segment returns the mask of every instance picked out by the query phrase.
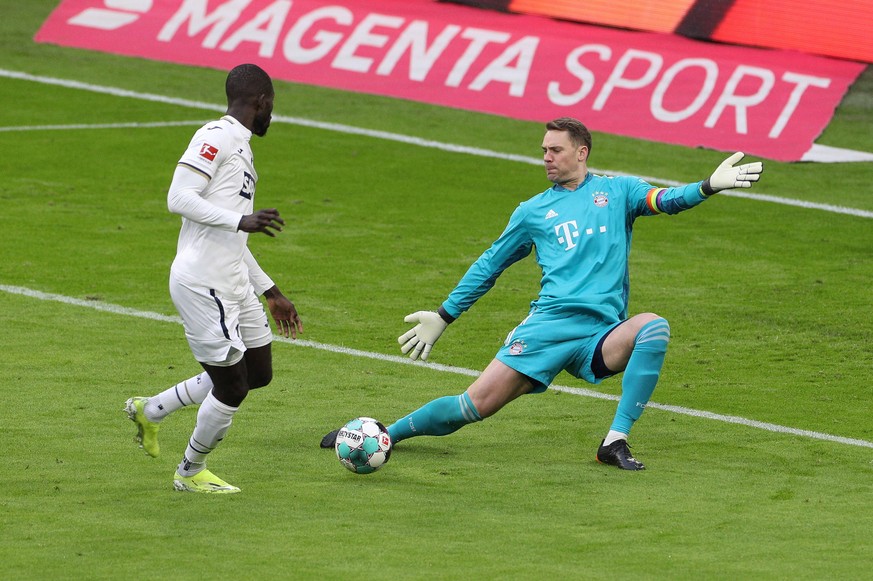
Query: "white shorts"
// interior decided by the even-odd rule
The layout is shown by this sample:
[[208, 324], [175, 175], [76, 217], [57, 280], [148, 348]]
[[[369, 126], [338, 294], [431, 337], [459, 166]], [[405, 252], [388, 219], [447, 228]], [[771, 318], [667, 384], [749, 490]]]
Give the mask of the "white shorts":
[[187, 286], [170, 274], [170, 295], [183, 321], [187, 341], [196, 361], [216, 366], [230, 366], [241, 360], [246, 349], [261, 347], [272, 343], [272, 334], [263, 305], [250, 286], [243, 300], [227, 299], [212, 289]]

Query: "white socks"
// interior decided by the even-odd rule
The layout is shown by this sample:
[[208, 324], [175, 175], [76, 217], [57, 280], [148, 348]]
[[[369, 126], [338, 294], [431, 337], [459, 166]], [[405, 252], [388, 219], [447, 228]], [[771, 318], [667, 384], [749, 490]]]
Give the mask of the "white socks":
[[171, 413], [185, 406], [201, 404], [209, 393], [214, 385], [208, 373], [203, 372], [176, 385], [148, 399], [144, 407], [144, 414], [149, 421], [158, 422]]
[[616, 441], [621, 440], [627, 440], [629, 434], [627, 434], [613, 430], [610, 430], [607, 435], [604, 441], [603, 445], [607, 446]]
[[205, 468], [206, 457], [221, 441], [232, 423], [233, 416], [238, 408], [228, 406], [222, 403], [209, 393], [203, 401], [198, 411], [196, 424], [182, 461], [179, 465], [178, 471], [181, 476], [189, 477], [201, 471]]
[[204, 469], [206, 457], [221, 441], [232, 423], [233, 416], [238, 408], [227, 406], [216, 399], [211, 392], [214, 385], [208, 373], [202, 372], [148, 399], [144, 407], [145, 416], [149, 421], [159, 422], [174, 411], [190, 405], [200, 405], [194, 430], [192, 434], [183, 459], [178, 468], [180, 476], [190, 477]]

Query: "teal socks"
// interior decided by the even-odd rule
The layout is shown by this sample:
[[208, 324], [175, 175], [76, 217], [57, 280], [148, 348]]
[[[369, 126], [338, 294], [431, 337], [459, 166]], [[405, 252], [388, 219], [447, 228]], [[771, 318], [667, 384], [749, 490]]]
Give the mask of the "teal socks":
[[658, 318], [644, 325], [636, 336], [634, 348], [624, 372], [622, 383], [622, 393], [611, 429], [628, 435], [632, 425], [641, 415], [655, 388], [665, 359], [670, 333], [669, 323], [664, 319]]
[[393, 443], [412, 437], [425, 435], [434, 436], [443, 436], [454, 432], [464, 426], [482, 419], [472, 402], [467, 392], [457, 396], [447, 396], [435, 399], [413, 412], [395, 422], [387, 428]]

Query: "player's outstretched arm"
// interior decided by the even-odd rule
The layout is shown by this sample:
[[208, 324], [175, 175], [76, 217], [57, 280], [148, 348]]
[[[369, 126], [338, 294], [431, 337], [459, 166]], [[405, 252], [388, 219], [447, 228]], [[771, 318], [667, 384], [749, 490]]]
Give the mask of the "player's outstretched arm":
[[426, 361], [435, 343], [449, 324], [438, 312], [430, 311], [419, 311], [406, 316], [404, 321], [408, 323], [417, 323], [414, 327], [398, 338], [401, 348], [401, 352], [405, 354], [409, 353], [409, 357], [414, 361], [420, 357], [422, 361]]
[[701, 186], [704, 194], [709, 195], [726, 189], [737, 188], [749, 188], [760, 179], [763, 169], [763, 163], [759, 161], [740, 165], [734, 165], [743, 159], [745, 153], [737, 152], [729, 157], [719, 165], [713, 173]]

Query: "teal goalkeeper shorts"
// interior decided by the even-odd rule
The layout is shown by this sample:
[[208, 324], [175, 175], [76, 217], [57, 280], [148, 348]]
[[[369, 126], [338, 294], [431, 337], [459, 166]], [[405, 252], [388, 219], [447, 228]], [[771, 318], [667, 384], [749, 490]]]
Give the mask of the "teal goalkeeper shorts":
[[530, 378], [535, 384], [531, 393], [543, 393], [559, 373], [565, 370], [574, 376], [593, 384], [599, 383], [608, 376], [596, 377], [592, 369], [592, 362], [596, 349], [603, 338], [621, 322], [605, 323], [585, 314], [559, 313], [534, 310], [514, 329], [510, 332], [496, 357], [501, 362]]

